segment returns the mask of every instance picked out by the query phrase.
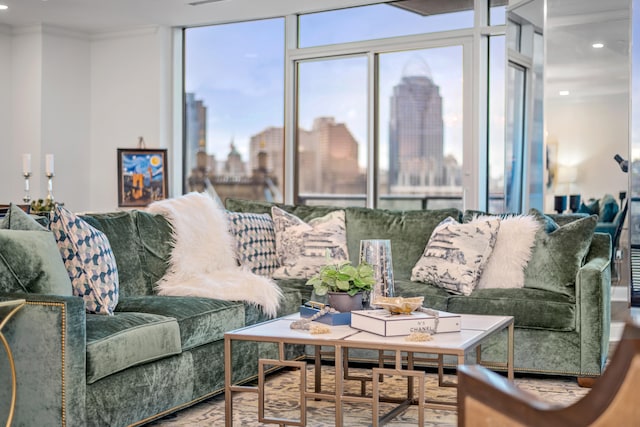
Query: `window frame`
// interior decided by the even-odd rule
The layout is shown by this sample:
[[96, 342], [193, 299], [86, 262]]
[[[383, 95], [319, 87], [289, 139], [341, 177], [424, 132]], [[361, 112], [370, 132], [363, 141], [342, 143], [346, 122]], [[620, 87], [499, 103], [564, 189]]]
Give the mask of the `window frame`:
[[[296, 136], [298, 127], [295, 100], [297, 96], [297, 61], [308, 59], [329, 59], [337, 55], [365, 54], [368, 60], [367, 161], [366, 207], [376, 207], [378, 198], [378, 178], [377, 173], [379, 150], [376, 142], [379, 137], [376, 98], [377, 85], [375, 74], [378, 54], [405, 50], [434, 48], [461, 45], [463, 49], [463, 168], [462, 173], [463, 209], [486, 209], [488, 205], [488, 122], [489, 36], [506, 35], [506, 24], [489, 26], [489, 0], [474, 0], [474, 24], [471, 28], [345, 43], [341, 44], [298, 48], [297, 44], [298, 24], [298, 14], [256, 17], [256, 20], [279, 17], [285, 19], [284, 114], [284, 166], [282, 188], [284, 203], [295, 203], [297, 176], [296, 154], [298, 149]], [[185, 146], [184, 133], [184, 42], [184, 28], [176, 28], [174, 32], [174, 67], [173, 92], [175, 101], [174, 116], [174, 141], [182, 142], [173, 146], [174, 170], [172, 174], [174, 182], [173, 188], [184, 188], [182, 164]], [[226, 25], [231, 22], [219, 22]]]

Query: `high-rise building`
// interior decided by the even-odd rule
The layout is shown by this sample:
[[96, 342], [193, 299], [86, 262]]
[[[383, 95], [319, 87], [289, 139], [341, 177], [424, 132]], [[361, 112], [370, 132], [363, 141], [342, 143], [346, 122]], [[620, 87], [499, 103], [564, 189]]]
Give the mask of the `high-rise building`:
[[250, 140], [249, 155], [249, 164], [248, 171], [252, 171], [259, 167], [259, 153], [267, 153], [267, 158], [266, 170], [277, 179], [277, 183], [281, 186], [283, 182], [283, 173], [284, 167], [283, 163], [284, 141], [284, 133], [282, 127], [269, 127], [255, 135], [251, 136]]
[[442, 100], [438, 86], [434, 83], [430, 76], [424, 75], [403, 76], [401, 82], [395, 86], [390, 100], [389, 155], [389, 174], [388, 181], [389, 189], [394, 186], [411, 187], [418, 187], [437, 186], [445, 184], [444, 150]]
[[197, 100], [194, 93], [185, 93], [185, 117], [186, 139], [186, 155], [184, 161], [184, 169], [187, 174], [191, 173], [192, 169], [197, 168], [197, 155], [198, 151], [202, 151], [206, 152], [206, 115], [207, 109], [202, 100]]
[[358, 166], [358, 143], [344, 123], [336, 123], [334, 117], [319, 117], [314, 120], [312, 131], [299, 130], [299, 193], [353, 194], [366, 192], [365, 177]]

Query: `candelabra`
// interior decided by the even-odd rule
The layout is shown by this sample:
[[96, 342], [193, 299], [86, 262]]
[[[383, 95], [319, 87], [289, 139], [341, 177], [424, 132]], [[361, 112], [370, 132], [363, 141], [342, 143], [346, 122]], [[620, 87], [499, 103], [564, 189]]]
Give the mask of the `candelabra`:
[[25, 193], [23, 197], [23, 201], [28, 204], [31, 200], [30, 191], [29, 179], [32, 173], [28, 172], [23, 172], [23, 174], [25, 181], [24, 189]]
[[53, 191], [53, 181], [54, 173], [52, 172], [47, 172], [46, 175], [48, 179], [48, 193], [46, 197], [47, 202], [53, 204], [54, 200]]

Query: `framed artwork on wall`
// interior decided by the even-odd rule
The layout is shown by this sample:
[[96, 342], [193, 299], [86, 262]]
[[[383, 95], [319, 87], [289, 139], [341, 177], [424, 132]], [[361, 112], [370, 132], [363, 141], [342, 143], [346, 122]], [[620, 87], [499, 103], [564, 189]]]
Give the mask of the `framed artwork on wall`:
[[168, 180], [167, 149], [153, 149], [140, 148], [136, 149], [117, 149], [118, 185], [118, 207], [144, 207], [154, 201], [165, 199], [168, 194]]

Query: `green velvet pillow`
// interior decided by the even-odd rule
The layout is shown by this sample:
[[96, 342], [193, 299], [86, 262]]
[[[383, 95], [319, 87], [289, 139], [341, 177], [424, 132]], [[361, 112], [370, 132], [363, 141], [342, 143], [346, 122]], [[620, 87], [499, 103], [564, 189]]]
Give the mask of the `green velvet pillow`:
[[47, 231], [17, 230], [10, 230], [2, 229], [0, 233], [0, 292], [20, 292], [72, 296], [72, 291], [71, 283], [52, 233]]
[[36, 220], [26, 213], [20, 208], [14, 204], [11, 204], [5, 216], [0, 221], [0, 229], [25, 230], [42, 231], [46, 231], [46, 228], [39, 224]]
[[560, 227], [551, 233], [547, 233], [542, 230], [538, 232], [530, 261], [525, 271], [525, 287], [546, 290], [563, 294], [571, 297], [575, 297], [575, 285], [576, 275], [590, 247], [597, 221], [597, 216], [593, 215], [570, 222]]

